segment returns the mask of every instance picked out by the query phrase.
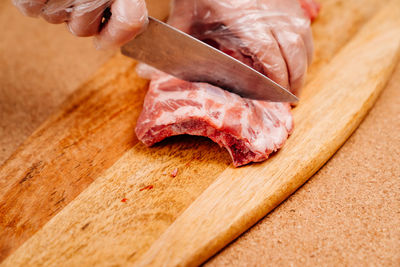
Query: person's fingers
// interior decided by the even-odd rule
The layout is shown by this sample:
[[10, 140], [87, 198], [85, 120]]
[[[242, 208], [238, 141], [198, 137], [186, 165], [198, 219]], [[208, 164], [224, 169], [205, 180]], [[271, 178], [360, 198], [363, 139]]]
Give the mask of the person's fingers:
[[47, 8], [45, 7], [42, 12], [40, 16], [48, 22], [54, 24], [58, 24], [66, 22], [69, 18], [69, 14], [66, 10], [62, 10], [54, 12], [45, 9]]
[[246, 25], [249, 27], [243, 27], [232, 30], [242, 41], [244, 47], [250, 50], [250, 52], [256, 60], [255, 64], [261, 64], [264, 74], [282, 86], [289, 89], [288, 70], [284, 59], [281, 53], [278, 42], [275, 39], [273, 35], [267, 27], [267, 30], [262, 23], [257, 23], [250, 25]]
[[57, 24], [62, 23], [67, 21], [70, 14], [71, 13], [67, 12], [67, 8], [72, 6], [74, 0], [47, 0], [45, 5], [42, 9], [41, 13], [41, 17], [43, 18], [48, 22], [53, 24]]
[[195, 4], [194, 6], [195, 1], [179, 0], [177, 0], [173, 2], [170, 15], [168, 20], [168, 24], [184, 32], [189, 33], [193, 22], [194, 22], [194, 17], [197, 12], [197, 10], [195, 10]]
[[274, 29], [273, 32], [274, 35], [279, 44], [282, 55], [286, 63], [288, 71], [289, 77], [290, 90], [295, 94], [297, 94], [303, 85], [307, 69], [307, 50], [302, 38], [299, 34], [293, 31], [294, 30], [289, 28], [285, 29], [283, 28], [281, 29]]
[[100, 25], [103, 18], [103, 14], [108, 4], [104, 4], [91, 11], [83, 12], [79, 10], [79, 6], [75, 6], [70, 16], [67, 24], [70, 32], [77, 36], [82, 37], [94, 36], [98, 33], [100, 29]]
[[40, 15], [43, 8], [45, 6], [46, 0], [13, 0], [13, 4], [25, 15], [35, 17]]
[[148, 22], [148, 15], [145, 2], [144, 0], [116, 0], [111, 7], [111, 17], [101, 30], [99, 34], [96, 37], [96, 45], [100, 48], [109, 48], [121, 46], [136, 36]]
[[63, 10], [58, 12], [49, 14], [47, 13], [42, 13], [41, 16], [44, 19], [48, 22], [54, 24], [58, 24], [62, 23], [67, 22], [69, 17], [69, 13]]
[[313, 42], [312, 31], [310, 26], [311, 22], [310, 17], [307, 16], [300, 2], [304, 2], [305, 1], [293, 0], [287, 0], [288, 7], [281, 11], [287, 11], [287, 15], [282, 18], [282, 22], [285, 22], [293, 28], [295, 29], [292, 31], [297, 33], [301, 36], [307, 52], [307, 59], [308, 65], [311, 64], [313, 56], [314, 49]]
[[307, 26], [309, 27], [302, 28], [304, 29], [301, 31], [300, 32], [303, 41], [307, 52], [307, 56], [308, 64], [309, 66], [312, 62], [314, 53], [314, 48], [312, 32], [311, 27]]
[[314, 49], [312, 31], [310, 26], [310, 22], [308, 18], [300, 19], [291, 22], [290, 20], [294, 20], [292, 18], [288, 18], [288, 22], [291, 26], [292, 24], [293, 32], [294, 32], [298, 33], [301, 37], [305, 46], [307, 54], [307, 59], [308, 65], [310, 65], [312, 61], [313, 57]]

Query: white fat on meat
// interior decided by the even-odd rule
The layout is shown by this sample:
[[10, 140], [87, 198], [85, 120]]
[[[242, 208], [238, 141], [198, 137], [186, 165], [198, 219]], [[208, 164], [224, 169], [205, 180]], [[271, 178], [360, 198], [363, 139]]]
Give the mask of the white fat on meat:
[[205, 83], [192, 83], [180, 80], [164, 73], [158, 72], [153, 74], [149, 89], [144, 102], [144, 106], [136, 127], [136, 134], [143, 143], [150, 146], [168, 137], [185, 134], [207, 137], [228, 150], [235, 166], [241, 166], [253, 162], [258, 162], [266, 160], [270, 154], [281, 148], [293, 129], [293, 120], [289, 104], [244, 99], [235, 94]]

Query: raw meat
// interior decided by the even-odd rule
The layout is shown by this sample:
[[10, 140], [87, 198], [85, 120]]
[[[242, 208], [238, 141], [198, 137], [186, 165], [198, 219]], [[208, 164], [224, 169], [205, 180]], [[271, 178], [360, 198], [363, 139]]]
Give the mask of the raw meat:
[[[234, 166], [238, 167], [253, 162], [258, 162], [266, 160], [270, 154], [282, 147], [293, 129], [293, 121], [290, 105], [285, 103], [275, 103], [245, 99], [214, 86], [206, 83], [192, 83], [184, 81], [142, 65], [138, 69], [140, 75], [152, 79], [145, 99], [143, 110], [139, 118], [136, 129], [137, 136], [144, 144], [151, 146], [167, 137], [185, 134], [208, 137], [222, 147], [226, 148], [232, 157]], [[264, 72], [263, 66], [254, 55], [240, 44], [240, 40], [229, 34], [214, 36], [212, 27], [221, 27], [221, 25], [198, 25], [191, 28], [191, 34], [245, 63], [261, 72]], [[305, 4], [309, 0], [303, 0]]]
[[158, 73], [152, 80], [144, 103], [144, 107], [137, 124], [136, 133], [139, 139], [145, 144], [150, 146], [168, 137], [183, 134], [195, 135], [208, 137], [212, 140], [228, 150], [233, 160], [234, 166], [241, 166], [251, 162], [257, 162], [264, 161], [273, 152], [278, 150], [283, 145], [293, 128], [293, 121], [290, 111], [290, 104], [275, 103], [245, 99], [214, 86], [204, 83], [192, 83], [180, 80], [169, 75]]

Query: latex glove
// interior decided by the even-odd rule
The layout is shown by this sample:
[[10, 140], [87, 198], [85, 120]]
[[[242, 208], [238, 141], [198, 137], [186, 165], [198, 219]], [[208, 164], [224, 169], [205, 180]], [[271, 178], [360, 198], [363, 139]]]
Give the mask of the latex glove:
[[49, 0], [13, 0], [13, 2], [25, 15], [34, 16], [40, 16], [51, 23], [57, 24], [66, 22], [71, 32], [77, 36], [83, 37], [92, 36], [96, 36], [96, 43], [99, 48], [107, 48], [120, 46], [136, 36], [142, 29], [147, 24], [148, 18], [145, 0]]
[[217, 1], [211, 0], [175, 0], [172, 9], [169, 23], [174, 26], [202, 40], [231, 55], [261, 72], [292, 92], [297, 93], [304, 83], [307, 68], [312, 59], [313, 51], [313, 43], [309, 17], [301, 7], [299, 0], [221, 0]]

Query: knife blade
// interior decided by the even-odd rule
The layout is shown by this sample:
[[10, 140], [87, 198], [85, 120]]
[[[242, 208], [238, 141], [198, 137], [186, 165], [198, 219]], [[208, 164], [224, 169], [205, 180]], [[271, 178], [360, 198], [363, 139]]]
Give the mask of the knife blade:
[[232, 57], [193, 37], [149, 16], [149, 23], [146, 30], [121, 48], [121, 52], [125, 55], [147, 64], [169, 74], [184, 80], [192, 82], [206, 82], [217, 86], [246, 98], [275, 102], [290, 102], [294, 103], [298, 101], [297, 97], [281, 86], [264, 75]]

